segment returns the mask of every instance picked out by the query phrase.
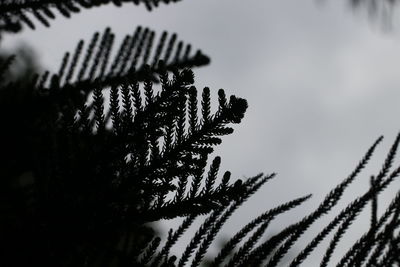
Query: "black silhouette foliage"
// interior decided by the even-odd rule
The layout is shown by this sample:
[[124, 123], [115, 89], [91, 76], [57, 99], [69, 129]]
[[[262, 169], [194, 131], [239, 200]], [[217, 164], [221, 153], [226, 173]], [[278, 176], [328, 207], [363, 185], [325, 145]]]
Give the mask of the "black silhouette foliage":
[[[95, 33], [86, 46], [83, 40], [79, 41], [74, 52], [65, 54], [58, 72], [29, 77], [29, 73], [12, 81], [9, 70], [15, 57], [2, 57], [0, 63], [0, 114], [5, 114], [0, 139], [1, 144], [0, 233], [2, 244], [1, 266], [199, 266], [207, 262], [212, 266], [277, 266], [309, 228], [336, 206], [346, 190], [369, 162], [382, 137], [373, 144], [351, 174], [330, 192], [315, 210], [298, 221], [284, 226], [282, 230], [266, 239], [263, 238], [271, 223], [279, 216], [302, 204], [310, 195], [297, 198], [267, 210], [252, 220], [235, 233], [212, 259], [206, 258], [211, 244], [232, 214], [252, 195], [276, 175], [260, 174], [246, 180], [230, 181], [231, 173], [226, 171], [219, 180], [220, 157], [211, 157], [214, 147], [221, 143], [221, 137], [233, 133], [232, 124], [240, 123], [247, 108], [246, 100], [233, 96], [227, 97], [224, 90], [218, 90], [218, 110], [213, 114], [211, 106], [212, 91], [208, 88], [198, 90], [195, 86], [192, 68], [207, 65], [210, 59], [199, 51], [191, 53], [191, 46], [177, 40], [177, 35], [164, 33], [156, 40], [155, 33], [147, 28], [137, 27], [133, 34], [125, 37], [113, 57], [114, 35], [109, 27], [102, 33]], [[400, 140], [399, 134], [390, 150], [381, 170], [370, 178], [370, 188], [340, 211], [290, 262], [289, 266], [299, 266], [331, 232], [332, 237], [324, 255], [321, 256], [321, 266], [328, 266], [335, 249], [356, 218], [367, 205], [371, 204], [371, 223], [364, 235], [344, 254], [336, 266], [392, 266], [399, 263], [399, 193], [382, 214], [378, 213], [378, 195], [400, 175], [400, 167], [392, 169]], [[66, 16], [81, 9], [112, 3], [119, 5], [125, 2], [145, 5], [150, 10], [160, 2], [167, 3], [175, 1], [26, 1], [2, 0], [0, 4], [0, 31], [19, 31], [22, 22], [34, 29], [30, 15], [46, 25], [56, 9]], [[183, 222], [175, 229], [171, 229], [164, 241], [152, 228], [151, 223], [180, 217]], [[202, 222], [180, 256], [172, 255], [172, 248], [196, 220]]]
[[35, 24], [38, 22], [47, 27], [50, 27], [50, 21], [54, 19], [59, 15], [69, 18], [75, 13], [81, 12], [81, 10], [93, 8], [109, 4], [113, 4], [119, 7], [125, 4], [143, 5], [149, 10], [156, 8], [161, 4], [166, 4], [178, 2], [181, 0], [65, 0], [61, 1], [53, 0], [0, 0], [0, 29], [4, 31], [15, 32], [19, 32], [23, 26], [27, 26], [32, 29], [35, 29]]

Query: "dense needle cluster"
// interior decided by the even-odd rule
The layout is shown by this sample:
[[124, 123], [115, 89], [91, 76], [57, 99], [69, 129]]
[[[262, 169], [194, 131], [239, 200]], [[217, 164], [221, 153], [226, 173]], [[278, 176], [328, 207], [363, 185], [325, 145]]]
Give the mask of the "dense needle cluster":
[[[221, 137], [233, 133], [232, 124], [240, 123], [247, 108], [247, 101], [235, 96], [227, 97], [222, 88], [217, 93], [218, 105], [216, 112], [212, 112], [212, 92], [208, 87], [198, 91], [194, 84], [194, 75], [191, 68], [208, 64], [210, 59], [199, 50], [192, 54], [191, 46], [178, 40], [176, 34], [162, 33], [157, 40], [154, 31], [138, 26], [132, 35], [127, 35], [113, 54], [114, 34], [108, 27], [103, 33], [95, 33], [86, 46], [82, 39], [73, 52], [65, 54], [57, 73], [46, 72], [22, 81], [10, 81], [10, 68], [15, 57], [3, 58], [0, 62], [0, 114], [4, 114], [0, 136], [0, 174], [0, 236], [2, 244], [1, 266], [231, 266], [278, 266], [289, 252], [293, 254], [288, 266], [299, 266], [331, 233], [330, 242], [321, 258], [321, 266], [328, 266], [336, 247], [355, 219], [367, 206], [371, 205], [371, 223], [369, 228], [335, 264], [339, 266], [395, 266], [399, 264], [400, 246], [400, 192], [382, 214], [378, 212], [378, 195], [400, 175], [400, 167], [393, 168], [395, 156], [400, 142], [400, 134], [395, 140], [380, 171], [369, 178], [370, 188], [340, 211], [303, 249], [294, 253], [291, 249], [294, 245], [318, 219], [327, 214], [337, 205], [346, 190], [366, 166], [382, 138], [378, 139], [368, 150], [353, 172], [331, 191], [314, 211], [294, 223], [285, 223], [281, 230], [265, 239], [265, 233], [277, 217], [302, 204], [310, 195], [297, 198], [267, 210], [252, 220], [229, 238], [212, 259], [207, 253], [211, 244], [232, 214], [252, 195], [275, 175], [258, 175], [249, 179], [231, 182], [229, 172], [219, 175], [221, 157], [212, 157], [213, 148], [221, 143]], [[33, 27], [33, 22], [25, 16], [33, 16], [46, 25], [56, 9], [66, 16], [79, 8], [89, 8], [109, 3], [120, 4], [124, 2], [143, 3], [149, 8], [157, 6], [158, 2], [168, 3], [173, 1], [25, 1], [0, 0], [0, 33], [18, 28], [22, 21]], [[152, 222], [181, 217], [181, 224], [175, 229], [170, 230], [166, 239], [162, 240], [151, 226]], [[195, 222], [202, 222], [179, 255], [173, 255], [172, 248]]]

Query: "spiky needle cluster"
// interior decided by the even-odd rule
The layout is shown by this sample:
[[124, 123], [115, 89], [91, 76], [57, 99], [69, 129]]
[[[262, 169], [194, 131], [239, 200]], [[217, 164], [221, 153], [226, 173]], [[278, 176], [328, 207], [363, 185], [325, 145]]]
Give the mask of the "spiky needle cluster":
[[47, 27], [50, 27], [50, 21], [56, 18], [58, 14], [59, 14], [69, 19], [74, 13], [78, 13], [83, 9], [89, 9], [109, 4], [113, 4], [119, 7], [126, 3], [130, 3], [136, 5], [144, 5], [149, 10], [151, 10], [158, 7], [160, 3], [165, 4], [174, 3], [182, 0], [62, 0], [64, 1], [56, 0], [0, 0], [0, 29], [5, 31], [18, 32], [25, 25], [34, 30], [36, 21]]
[[[253, 194], [275, 175], [258, 175], [245, 181], [230, 182], [230, 172], [225, 172], [220, 182], [217, 178], [221, 162], [220, 157], [210, 158], [213, 148], [221, 143], [221, 137], [232, 133], [231, 124], [240, 123], [247, 108], [247, 101], [234, 96], [226, 97], [224, 90], [218, 90], [218, 110], [211, 113], [211, 91], [207, 87], [200, 91], [194, 86], [194, 74], [189, 68], [209, 64], [209, 59], [199, 51], [191, 54], [191, 46], [177, 40], [177, 36], [165, 33], [155, 42], [155, 33], [146, 28], [138, 27], [134, 33], [126, 36], [112, 58], [114, 35], [108, 27], [102, 34], [95, 33], [86, 48], [82, 39], [72, 54], [66, 53], [58, 72], [10, 84], [7, 71], [15, 58], [11, 57], [0, 61], [0, 114], [9, 114], [3, 119], [4, 129], [1, 133], [0, 234], [2, 245], [1, 266], [198, 266], [208, 264], [212, 266], [277, 266], [309, 228], [335, 207], [347, 189], [367, 164], [382, 138], [378, 139], [370, 148], [352, 173], [330, 192], [315, 210], [297, 222], [285, 225], [283, 229], [266, 239], [261, 240], [274, 219], [303, 203], [310, 195], [292, 200], [266, 211], [251, 221], [231, 237], [212, 260], [207, 255], [210, 245], [231, 215]], [[400, 167], [391, 169], [400, 141], [400, 134], [396, 139], [380, 171], [370, 179], [370, 189], [345, 207], [291, 260], [289, 267], [299, 266], [329, 234], [334, 233], [321, 262], [321, 266], [327, 266], [340, 240], [363, 209], [371, 202], [371, 224], [365, 233], [341, 258], [336, 266], [399, 266], [400, 244], [400, 192], [380, 216], [378, 212], [378, 195], [394, 181], [400, 173]], [[19, 30], [21, 21], [34, 28], [33, 23], [28, 16], [33, 16], [46, 25], [57, 8], [65, 17], [81, 8], [89, 8], [109, 3], [120, 4], [124, 2], [143, 3], [150, 9], [162, 1], [141, 0], [101, 1], [78, 0], [74, 1], [22, 1], [0, 0], [0, 31]], [[182, 217], [182, 223], [175, 229], [171, 229], [165, 241], [160, 238], [148, 223]], [[197, 219], [202, 222], [179, 257], [172, 255], [172, 248]]]

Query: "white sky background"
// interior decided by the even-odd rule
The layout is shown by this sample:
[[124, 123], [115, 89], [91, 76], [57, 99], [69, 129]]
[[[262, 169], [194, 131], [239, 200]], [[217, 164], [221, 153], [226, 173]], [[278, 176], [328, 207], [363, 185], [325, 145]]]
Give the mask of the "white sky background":
[[[218, 88], [225, 88], [228, 95], [233, 94], [248, 99], [249, 108], [243, 121], [232, 135], [224, 138], [215, 155], [222, 155], [222, 171], [231, 170], [233, 177], [242, 178], [262, 173], [278, 172], [277, 178], [263, 187], [228, 223], [224, 233], [228, 235], [263, 211], [278, 204], [312, 192], [314, 197], [307, 204], [286, 216], [272, 227], [278, 227], [302, 216], [319, 202], [326, 193], [349, 174], [375, 139], [382, 134], [386, 137], [367, 170], [362, 173], [346, 195], [342, 204], [365, 191], [369, 181], [369, 176], [378, 172], [385, 155], [400, 128], [400, 29], [395, 19], [391, 30], [382, 30], [378, 23], [371, 23], [365, 14], [354, 14], [347, 6], [345, 1], [331, 0], [322, 5], [313, 0], [272, 0], [268, 1], [252, 0], [243, 1], [233, 0], [185, 0], [180, 3], [161, 7], [149, 13], [142, 7], [127, 4], [120, 8], [110, 6], [82, 12], [68, 20], [59, 16], [48, 29], [39, 25], [36, 31], [27, 29], [21, 34], [4, 38], [3, 47], [13, 47], [19, 40], [34, 47], [42, 66], [57, 71], [64, 51], [72, 51], [80, 38], [89, 40], [94, 31], [101, 31], [109, 25], [121, 40], [124, 34], [132, 33], [137, 25], [148, 27], [160, 33], [164, 30], [178, 33], [179, 39], [192, 44], [211, 57], [211, 65], [195, 70], [198, 89], [209, 85], [216, 99]], [[338, 254], [346, 248], [351, 238], [355, 238], [363, 229], [357, 226], [350, 237], [343, 241]], [[316, 266], [318, 257], [311, 257], [306, 266]], [[393, 196], [400, 183], [396, 183], [392, 191], [387, 191], [388, 199]], [[368, 217], [364, 217], [356, 223], [367, 227]]]

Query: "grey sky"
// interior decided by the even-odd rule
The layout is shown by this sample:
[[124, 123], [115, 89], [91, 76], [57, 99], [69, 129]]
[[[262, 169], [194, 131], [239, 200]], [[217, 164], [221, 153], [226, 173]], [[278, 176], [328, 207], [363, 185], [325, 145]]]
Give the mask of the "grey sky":
[[[252, 176], [260, 172], [278, 172], [277, 179], [269, 183], [242, 208], [224, 230], [228, 234], [269, 207], [309, 193], [314, 193], [313, 200], [277, 223], [275, 227], [305, 214], [304, 210], [314, 207], [330, 189], [349, 174], [367, 149], [379, 135], [384, 134], [386, 139], [371, 163], [370, 168], [362, 174], [346, 196], [347, 201], [365, 190], [371, 174], [375, 174], [383, 162], [385, 153], [400, 128], [399, 114], [400, 84], [400, 28], [396, 26], [396, 16], [391, 31], [383, 31], [379, 25], [371, 23], [363, 14], [353, 14], [344, 1], [327, 1], [322, 5], [312, 0], [272, 0], [268, 1], [252, 0], [243, 1], [235, 0], [185, 0], [180, 3], [162, 7], [150, 13], [131, 5], [125, 5], [119, 9], [111, 6], [83, 12], [69, 20], [59, 17], [48, 30], [40, 25], [36, 31], [27, 30], [15, 37], [5, 38], [5, 46], [12, 47], [18, 39], [24, 41], [35, 48], [43, 65], [51, 69], [57, 69], [64, 51], [73, 50], [79, 38], [89, 39], [93, 32], [111, 26], [121, 40], [123, 34], [132, 33], [137, 25], [149, 27], [160, 32], [164, 30], [178, 33], [179, 38], [200, 49], [212, 59], [210, 66], [196, 70], [196, 84], [199, 88], [209, 86], [216, 97], [218, 88], [224, 88], [228, 94], [234, 94], [247, 99], [250, 106], [243, 123], [235, 127], [235, 133], [223, 139], [223, 144], [215, 153], [222, 156], [222, 170], [230, 170], [234, 177], [242, 178]], [[365, 217], [358, 222], [366, 227]], [[312, 258], [305, 266], [314, 266]], [[345, 239], [341, 248], [347, 247]], [[393, 190], [387, 194], [393, 196]]]

